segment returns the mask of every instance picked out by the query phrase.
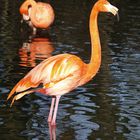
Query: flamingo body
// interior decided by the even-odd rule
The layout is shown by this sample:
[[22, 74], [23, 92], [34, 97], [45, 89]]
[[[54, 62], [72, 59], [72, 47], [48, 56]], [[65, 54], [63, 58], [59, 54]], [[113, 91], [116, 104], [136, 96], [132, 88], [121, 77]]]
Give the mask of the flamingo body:
[[52, 7], [51, 8], [50, 4], [39, 2], [38, 2], [36, 6], [33, 8], [32, 7], [31, 14], [31, 21], [35, 27], [39, 28], [43, 28], [45, 29], [49, 27], [49, 25], [51, 25], [53, 23], [54, 19], [54, 13]]
[[58, 95], [62, 95], [69, 92], [70, 91], [76, 87], [79, 86], [80, 83], [82, 83], [82, 78], [86, 72], [87, 66], [87, 64], [83, 63], [83, 61], [78, 57], [74, 55], [68, 54], [59, 54], [61, 55], [54, 56], [47, 59], [43, 61], [29, 72], [23, 79], [19, 81], [16, 86], [11, 92], [8, 97], [9, 99], [14, 93], [15, 92], [23, 92], [29, 89], [30, 88], [34, 88], [38, 86], [42, 83], [43, 84], [43, 88], [47, 89], [46, 90], [45, 94], [54, 96]]
[[36, 2], [33, 0], [26, 0], [21, 6], [19, 10], [22, 15], [23, 15], [23, 19], [26, 20], [30, 20], [32, 25], [33, 26], [37, 28], [47, 29], [53, 22], [54, 20], [54, 12], [52, 6], [50, 4], [41, 2]]
[[[115, 16], [117, 13], [118, 9], [112, 5], [106, 0], [98, 0], [92, 9], [90, 16], [90, 22], [89, 22], [91, 41], [91, 45], [92, 49], [90, 62], [87, 64], [83, 62], [80, 58], [75, 55], [69, 54], [62, 54], [51, 57], [43, 61], [29, 72], [24, 78], [19, 81], [9, 94], [8, 99], [16, 92], [19, 93], [13, 99], [12, 103], [27, 94], [37, 91], [47, 95], [53, 96], [49, 115], [48, 120], [53, 125], [55, 125], [56, 116], [58, 107], [59, 100], [61, 96], [61, 95], [65, 94], [79, 86], [80, 86], [86, 83], [94, 77], [98, 71], [101, 63], [101, 50], [99, 34], [98, 30], [97, 21], [98, 13], [101, 12], [110, 12], [114, 14]], [[43, 86], [39, 88], [36, 88], [41, 84], [43, 84]]]

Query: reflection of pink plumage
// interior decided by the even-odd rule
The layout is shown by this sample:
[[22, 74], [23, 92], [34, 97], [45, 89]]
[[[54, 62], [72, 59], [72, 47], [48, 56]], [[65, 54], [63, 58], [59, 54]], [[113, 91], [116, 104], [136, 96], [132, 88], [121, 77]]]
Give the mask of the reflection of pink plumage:
[[[40, 92], [44, 94], [52, 96], [52, 101], [49, 115], [48, 120], [48, 122], [51, 122], [51, 125], [55, 125], [56, 116], [59, 102], [61, 95], [65, 94], [79, 86], [80, 86], [86, 83], [94, 77], [99, 69], [101, 62], [101, 53], [100, 42], [97, 24], [97, 17], [99, 12], [110, 12], [114, 14], [115, 16], [117, 13], [118, 9], [110, 4], [107, 0], [98, 0], [94, 6], [91, 12], [90, 19], [90, 31], [92, 48], [92, 52], [90, 62], [89, 64], [84, 63], [80, 58], [75, 55], [67, 54], [62, 54], [51, 57], [47, 59], [42, 62], [37, 66], [30, 71], [24, 78], [19, 81], [9, 94], [8, 99], [16, 92], [18, 93], [13, 99], [12, 103], [27, 94], [31, 93], [35, 91]], [[43, 88], [37, 88], [41, 83], [43, 84]]]
[[50, 53], [52, 53], [54, 49], [50, 40], [48, 39], [50, 38], [34, 38], [31, 43], [24, 43], [22, 47], [19, 50], [19, 55], [21, 60], [20, 62], [20, 66], [31, 67], [33, 67], [37, 65], [36, 60], [40, 60], [40, 61], [45, 59], [51, 57], [52, 54]]

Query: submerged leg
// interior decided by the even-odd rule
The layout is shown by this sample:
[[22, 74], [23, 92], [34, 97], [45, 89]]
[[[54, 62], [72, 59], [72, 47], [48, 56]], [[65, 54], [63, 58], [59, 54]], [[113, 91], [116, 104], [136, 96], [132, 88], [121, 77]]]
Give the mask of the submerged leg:
[[37, 30], [36, 26], [35, 28], [31, 21], [28, 22], [28, 23], [30, 27], [31, 27], [33, 32], [32, 31], [32, 35], [36, 35]]
[[61, 96], [59, 95], [57, 96], [56, 97], [56, 101], [54, 111], [53, 117], [51, 123], [51, 125], [56, 125], [56, 117], [58, 108], [59, 102]]
[[53, 97], [52, 100], [50, 110], [48, 118], [48, 122], [51, 122], [53, 114], [54, 107], [55, 101], [55, 97]]
[[49, 128], [50, 140], [56, 140], [56, 126], [52, 126], [49, 122]]

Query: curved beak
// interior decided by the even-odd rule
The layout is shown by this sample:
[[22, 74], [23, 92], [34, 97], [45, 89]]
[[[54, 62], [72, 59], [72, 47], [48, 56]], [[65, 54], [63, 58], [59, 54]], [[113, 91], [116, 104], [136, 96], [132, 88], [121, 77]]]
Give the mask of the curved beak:
[[119, 20], [119, 16], [118, 11], [119, 9], [118, 8], [114, 6], [109, 3], [110, 4], [106, 4], [104, 5], [108, 11], [109, 12], [113, 14], [114, 16], [117, 15], [118, 22]]

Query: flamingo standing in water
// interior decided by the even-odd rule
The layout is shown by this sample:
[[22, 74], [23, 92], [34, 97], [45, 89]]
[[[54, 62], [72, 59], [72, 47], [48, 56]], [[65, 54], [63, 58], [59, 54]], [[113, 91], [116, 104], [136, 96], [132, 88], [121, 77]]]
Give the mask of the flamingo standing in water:
[[[90, 62], [87, 64], [83, 62], [80, 58], [75, 55], [69, 54], [62, 54], [54, 56], [51, 57], [43, 61], [29, 72], [26, 76], [17, 83], [10, 93], [7, 99], [10, 99], [12, 95], [16, 92], [18, 94], [14, 96], [11, 105], [15, 102], [14, 101], [19, 99], [25, 95], [34, 92], [40, 92], [45, 94], [46, 95], [52, 96], [52, 100], [51, 104], [50, 111], [48, 118], [48, 122], [50, 122], [52, 126], [56, 124], [56, 116], [58, 108], [59, 101], [61, 96], [69, 92], [77, 87], [82, 85], [86, 83], [94, 77], [98, 71], [101, 63], [101, 50], [100, 41], [97, 23], [97, 19], [99, 12], [110, 12], [115, 15], [117, 14], [118, 10], [115, 6], [111, 5], [107, 0], [98, 0], [93, 7], [90, 16], [90, 20], [89, 24], [90, 28], [91, 44], [92, 49]], [[37, 87], [41, 84], [43, 84], [43, 87]]]
[[23, 16], [23, 20], [27, 21], [29, 25], [33, 28], [33, 33], [36, 33], [36, 28], [39, 28], [46, 29], [53, 23], [54, 19], [54, 11], [51, 5], [47, 3], [39, 2], [37, 2], [33, 0], [26, 0], [21, 6], [19, 10], [21, 15]]

